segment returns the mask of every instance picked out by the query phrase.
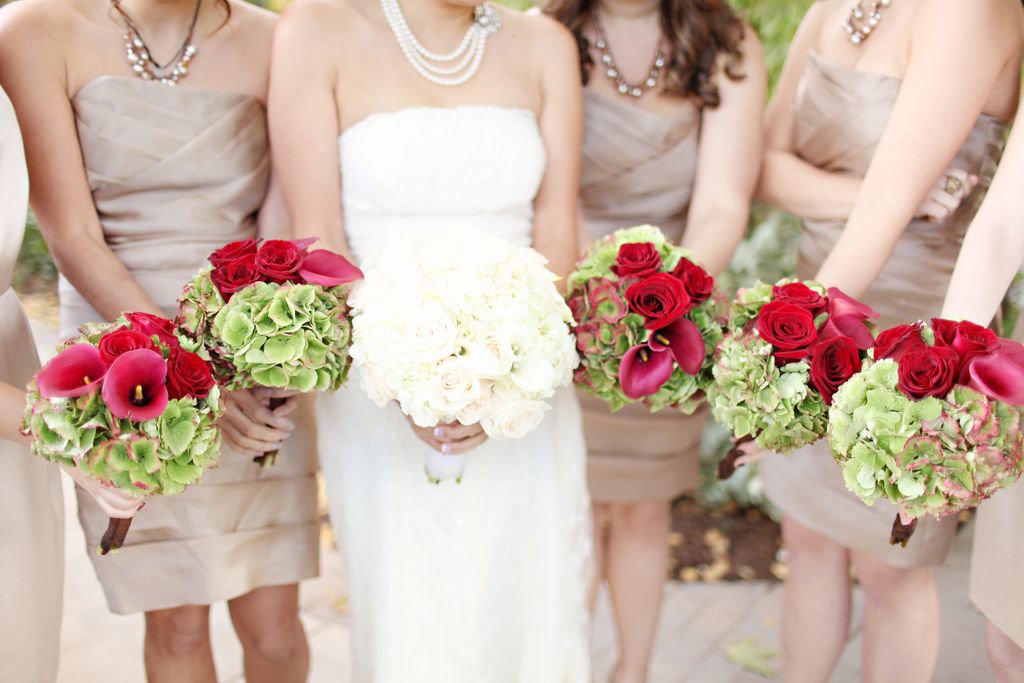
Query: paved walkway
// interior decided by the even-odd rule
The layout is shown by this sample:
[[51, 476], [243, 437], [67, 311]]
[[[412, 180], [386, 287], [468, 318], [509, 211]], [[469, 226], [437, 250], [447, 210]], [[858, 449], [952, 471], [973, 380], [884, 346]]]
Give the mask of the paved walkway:
[[[729, 584], [670, 584], [666, 590], [664, 612], [650, 683], [746, 683], [778, 679], [775, 675], [761, 676], [745, 670], [729, 659], [728, 652], [759, 649], [778, 650], [781, 585], [755, 581]], [[60, 683], [135, 683], [144, 681], [141, 650], [142, 616], [122, 617], [109, 614], [88, 558], [83, 537], [76, 518], [69, 480], [65, 479], [67, 510], [67, 560], [64, 626]], [[941, 656], [935, 683], [989, 683], [994, 680], [985, 663], [982, 620], [966, 597], [971, 534], [970, 526], [959, 537], [949, 562], [939, 573], [943, 615]], [[322, 577], [302, 586], [302, 616], [313, 647], [312, 683], [349, 683], [349, 619], [345, 611], [345, 585], [341, 560], [336, 551], [324, 544]], [[240, 650], [223, 604], [215, 607], [211, 627], [221, 683], [242, 683]], [[595, 682], [604, 683], [614, 660], [614, 639], [607, 601], [603, 598], [594, 619], [593, 638]], [[858, 595], [851, 640], [833, 683], [859, 682], [860, 618], [862, 598]], [[56, 336], [52, 328], [40, 325], [35, 329], [42, 353], [51, 353]], [[772, 670], [778, 664], [768, 657], [763, 662]]]

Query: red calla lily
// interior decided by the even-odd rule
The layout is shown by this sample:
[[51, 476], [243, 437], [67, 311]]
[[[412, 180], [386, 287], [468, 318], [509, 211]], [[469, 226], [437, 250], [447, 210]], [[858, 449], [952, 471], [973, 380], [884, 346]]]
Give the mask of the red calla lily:
[[653, 351], [659, 352], [668, 349], [679, 366], [686, 374], [695, 375], [699, 372], [706, 356], [704, 340], [697, 325], [687, 318], [680, 318], [667, 326], [652, 332], [648, 344]]
[[624, 395], [635, 400], [654, 394], [670, 379], [673, 369], [673, 355], [665, 350], [658, 351], [652, 350], [646, 343], [634, 347], [627, 351], [621, 361], [619, 371], [619, 379]]
[[847, 295], [837, 288], [832, 287], [827, 290], [828, 298], [828, 309], [830, 317], [853, 316], [862, 320], [877, 318], [880, 315], [869, 306]]
[[313, 244], [319, 240], [315, 237], [311, 237], [309, 238], [303, 238], [294, 240], [290, 240], [300, 251], [304, 251]]
[[363, 278], [361, 270], [341, 255], [325, 250], [315, 250], [308, 253], [298, 272], [306, 283], [330, 287], [336, 286], [354, 281]]
[[848, 337], [855, 343], [860, 350], [868, 350], [874, 346], [875, 340], [870, 330], [866, 325], [863, 318], [853, 315], [830, 315], [819, 332], [819, 341], [826, 341], [838, 337]]
[[98, 349], [91, 345], [82, 343], [74, 345], [64, 350], [45, 365], [36, 375], [37, 386], [41, 396], [45, 398], [57, 398], [78, 397], [90, 392], [97, 388], [108, 372]]
[[111, 414], [122, 419], [126, 418], [136, 422], [142, 422], [153, 419], [162, 414], [168, 403], [169, 397], [165, 382], [167, 371], [167, 365], [161, 354], [155, 351], [146, 349], [139, 349], [122, 354], [111, 364], [104, 382], [102, 396]]
[[989, 398], [1017, 406], [1024, 406], [1024, 367], [1011, 355], [998, 351], [989, 355], [977, 356], [970, 360], [964, 371], [969, 377], [968, 386], [978, 391]]

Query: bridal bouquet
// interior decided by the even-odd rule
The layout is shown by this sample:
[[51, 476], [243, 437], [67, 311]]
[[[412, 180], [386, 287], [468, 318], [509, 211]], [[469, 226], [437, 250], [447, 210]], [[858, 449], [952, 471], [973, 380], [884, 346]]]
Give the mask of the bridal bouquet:
[[[538, 426], [556, 389], [569, 384], [577, 361], [571, 329], [572, 315], [555, 286], [556, 276], [546, 269], [544, 258], [531, 248], [520, 247], [467, 226], [456, 226], [444, 231], [417, 237], [404, 236], [375, 253], [363, 263], [365, 278], [354, 288], [349, 301], [354, 311], [352, 357], [362, 376], [362, 384], [370, 398], [382, 407], [394, 400], [420, 428], [444, 423], [479, 424], [491, 439], [521, 438]], [[462, 477], [463, 457], [429, 452], [426, 472], [432, 481]]]
[[880, 334], [873, 350], [873, 360], [836, 392], [829, 414], [828, 432], [835, 458], [842, 466], [847, 487], [869, 505], [881, 497], [899, 505], [901, 512], [894, 523], [891, 543], [906, 545], [919, 517], [950, 515], [979, 504], [1000, 489], [1012, 485], [1021, 474], [1024, 439], [1021, 407], [1024, 403], [1024, 345], [997, 337], [993, 332], [972, 323], [933, 319], [930, 324], [901, 325]]
[[[32, 438], [31, 452], [43, 459], [82, 470], [90, 476], [131, 495], [175, 495], [201, 479], [205, 469], [217, 465], [220, 454], [220, 432], [214, 425], [222, 413], [218, 390], [209, 363], [178, 345], [172, 321], [142, 313], [129, 313], [114, 323], [87, 324], [80, 329], [81, 336], [62, 345], [62, 350], [38, 372], [29, 385], [23, 432]], [[99, 547], [102, 555], [121, 547], [132, 520], [112, 519]]]
[[862, 367], [862, 362], [874, 341], [868, 321], [878, 314], [835, 288], [826, 290], [818, 283], [784, 280], [772, 286], [761, 282], [738, 293], [729, 313], [728, 334], [719, 346], [708, 395], [714, 417], [730, 429], [737, 441], [719, 468], [719, 476], [726, 479], [734, 472], [741, 445], [754, 441], [767, 450], [788, 453], [814, 442], [826, 434], [829, 406], [836, 390]]
[[[361, 278], [361, 271], [340, 255], [324, 250], [307, 251], [313, 240], [272, 240], [261, 243], [251, 239], [228, 244], [209, 256], [210, 266], [200, 271], [185, 287], [179, 302], [177, 321], [185, 338], [184, 345], [212, 360], [216, 380], [229, 391], [264, 386], [304, 392], [337, 390], [348, 377], [351, 329], [344, 285]], [[268, 453], [254, 459], [264, 467], [273, 463], [277, 453]], [[273, 398], [271, 409], [282, 403]]]
[[691, 415], [704, 400], [704, 390], [711, 381], [714, 351], [722, 336], [722, 322], [714, 296], [714, 279], [702, 268], [694, 263], [687, 251], [668, 242], [659, 229], [650, 225], [620, 230], [595, 244], [581, 260], [570, 278], [567, 301], [577, 324], [577, 347], [582, 360], [575, 374], [575, 383], [607, 403], [613, 412], [640, 400], [654, 412], [670, 407]]

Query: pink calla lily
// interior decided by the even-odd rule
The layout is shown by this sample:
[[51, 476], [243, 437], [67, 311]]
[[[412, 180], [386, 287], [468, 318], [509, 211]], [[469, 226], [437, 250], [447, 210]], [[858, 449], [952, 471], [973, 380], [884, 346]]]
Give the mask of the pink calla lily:
[[826, 341], [835, 337], [849, 337], [861, 351], [870, 349], [874, 346], [875, 340], [870, 330], [866, 325], [863, 318], [857, 315], [836, 315], [832, 314], [819, 331], [819, 340]]
[[312, 237], [308, 238], [303, 238], [294, 240], [290, 240], [295, 247], [301, 251], [305, 251], [311, 245], [318, 241], [318, 238]]
[[139, 349], [122, 354], [111, 364], [104, 382], [102, 396], [110, 412], [116, 417], [141, 422], [153, 419], [161, 415], [168, 404], [169, 396], [165, 382], [167, 371], [167, 364], [160, 353], [147, 349]]
[[704, 340], [697, 325], [687, 318], [680, 318], [667, 326], [652, 332], [648, 344], [653, 351], [659, 352], [668, 349], [679, 366], [686, 374], [695, 375], [699, 372], [706, 355]]
[[978, 391], [989, 398], [1017, 406], [1024, 406], [1024, 368], [1010, 356], [997, 352], [989, 355], [977, 356], [970, 360], [965, 370], [969, 377], [968, 386]]
[[74, 345], [64, 350], [50, 361], [37, 373], [36, 380], [40, 395], [45, 398], [64, 398], [81, 396], [94, 390], [100, 385], [108, 371], [101, 357], [99, 350], [92, 345], [83, 343]]
[[628, 397], [635, 400], [654, 394], [666, 383], [671, 376], [674, 364], [672, 354], [666, 350], [654, 351], [646, 343], [629, 349], [622, 358], [619, 370], [619, 379], [624, 394]]
[[341, 255], [325, 250], [315, 250], [308, 253], [298, 272], [306, 283], [330, 287], [337, 286], [363, 278], [361, 270]]
[[880, 315], [869, 306], [847, 295], [837, 288], [832, 287], [827, 290], [828, 298], [828, 309], [830, 317], [835, 317], [852, 316], [861, 320], [866, 320], [876, 318]]

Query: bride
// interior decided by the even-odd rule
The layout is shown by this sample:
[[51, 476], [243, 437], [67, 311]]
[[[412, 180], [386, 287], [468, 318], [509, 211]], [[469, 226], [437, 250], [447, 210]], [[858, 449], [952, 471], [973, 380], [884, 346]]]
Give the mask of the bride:
[[[297, 231], [360, 261], [396, 235], [439, 231], [454, 222], [468, 222], [485, 231], [541, 251], [557, 274], [566, 275], [576, 256], [576, 198], [581, 137], [581, 97], [577, 47], [569, 32], [549, 19], [464, 0], [300, 0], [288, 8], [276, 32], [269, 109], [275, 163]], [[394, 407], [380, 409], [366, 398], [354, 378], [351, 387], [321, 401], [318, 418], [322, 468], [349, 572], [356, 680], [380, 683], [583, 683], [589, 679], [585, 593], [590, 548], [583, 445], [577, 407], [569, 390], [559, 393], [539, 430], [518, 441], [488, 442], [479, 425], [417, 429]], [[462, 484], [428, 485], [422, 468], [426, 448], [452, 455], [472, 451]]]

